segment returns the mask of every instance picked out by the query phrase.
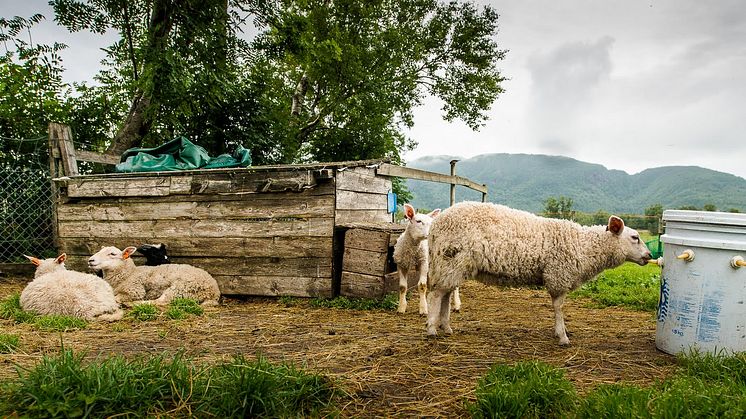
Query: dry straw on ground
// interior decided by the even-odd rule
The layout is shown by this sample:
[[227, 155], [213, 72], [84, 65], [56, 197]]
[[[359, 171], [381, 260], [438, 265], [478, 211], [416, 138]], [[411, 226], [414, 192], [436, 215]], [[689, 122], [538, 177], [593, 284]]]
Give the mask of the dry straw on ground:
[[[654, 349], [655, 322], [652, 314], [615, 308], [597, 309], [587, 307], [585, 300], [568, 300], [565, 311], [572, 345], [566, 348], [559, 346], [553, 334], [553, 311], [546, 291], [530, 289], [501, 289], [467, 281], [462, 290], [463, 310], [451, 316], [455, 335], [428, 339], [424, 332], [424, 319], [413, 310], [404, 315], [386, 311], [358, 311], [310, 307], [304, 300], [289, 307], [273, 298], [228, 299], [221, 306], [208, 309], [203, 316], [176, 321], [164, 318], [151, 322], [124, 321], [111, 324], [93, 324], [84, 330], [61, 333], [42, 332], [29, 325], [0, 320], [3, 332], [19, 334], [22, 342], [18, 353], [0, 355], [0, 380], [15, 377], [15, 364], [31, 366], [46, 354], [55, 354], [62, 343], [68, 348], [87, 352], [89, 357], [123, 354], [127, 356], [173, 352], [183, 347], [196, 360], [208, 362], [229, 359], [233, 354], [262, 355], [273, 361], [288, 361], [334, 378], [348, 394], [340, 403], [342, 417], [371, 417], [412, 416], [465, 417], [464, 402], [472, 399], [476, 381], [494, 364], [537, 359], [563, 369], [581, 394], [602, 383], [624, 382], [647, 385], [671, 375], [676, 359]], [[23, 289], [23, 283], [0, 282], [0, 299]]]

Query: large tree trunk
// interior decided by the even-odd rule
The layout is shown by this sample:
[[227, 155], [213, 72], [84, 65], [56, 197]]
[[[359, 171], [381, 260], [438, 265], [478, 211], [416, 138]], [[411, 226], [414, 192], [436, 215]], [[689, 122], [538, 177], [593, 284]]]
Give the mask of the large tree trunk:
[[154, 0], [150, 23], [148, 29], [148, 41], [143, 60], [143, 68], [149, 67], [152, 71], [143, 71], [142, 75], [149, 74], [148, 78], [142, 76], [138, 82], [138, 89], [133, 100], [129, 113], [123, 125], [115, 136], [111, 144], [105, 154], [120, 155], [128, 149], [140, 145], [144, 136], [150, 131], [157, 110], [158, 104], [152, 96], [152, 91], [158, 79], [166, 77], [168, 75], [158, 74], [163, 67], [158, 63], [162, 59], [173, 24], [172, 14], [177, 0]]

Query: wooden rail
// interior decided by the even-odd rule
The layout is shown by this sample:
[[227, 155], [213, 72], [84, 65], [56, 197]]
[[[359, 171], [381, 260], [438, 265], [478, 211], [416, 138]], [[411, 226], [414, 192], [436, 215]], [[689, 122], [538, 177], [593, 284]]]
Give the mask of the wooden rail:
[[383, 163], [377, 168], [377, 173], [384, 176], [388, 176], [399, 177], [418, 180], [422, 180], [464, 186], [482, 193], [482, 202], [486, 202], [488, 189], [486, 185], [474, 182], [469, 179], [459, 176], [453, 176], [417, 169], [393, 165], [387, 163]]

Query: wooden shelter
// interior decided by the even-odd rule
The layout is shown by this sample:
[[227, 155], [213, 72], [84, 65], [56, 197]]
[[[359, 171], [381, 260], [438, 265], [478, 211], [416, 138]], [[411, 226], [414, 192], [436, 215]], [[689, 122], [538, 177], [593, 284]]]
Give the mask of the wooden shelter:
[[[465, 179], [398, 167], [381, 160], [185, 171], [78, 175], [76, 159], [113, 163], [111, 157], [75, 150], [66, 127], [52, 124], [50, 131], [51, 166], [55, 193], [56, 246], [68, 255], [68, 265], [75, 269], [85, 270], [87, 258], [104, 246], [126, 247], [146, 243], [166, 243], [173, 263], [187, 263], [205, 269], [215, 277], [224, 294], [254, 295], [333, 296], [339, 294], [345, 254], [349, 268], [344, 288], [349, 295], [380, 295], [385, 289], [384, 276], [392, 270], [389, 247], [404, 227], [391, 223], [391, 176], [402, 176], [402, 169], [446, 178], [451, 181], [474, 183]], [[361, 233], [349, 233], [359, 252], [345, 250], [345, 237], [350, 229], [361, 229]], [[378, 239], [372, 241], [365, 231], [379, 231]], [[359, 261], [371, 270], [361, 272]], [[367, 285], [355, 285], [354, 280], [367, 281]]]

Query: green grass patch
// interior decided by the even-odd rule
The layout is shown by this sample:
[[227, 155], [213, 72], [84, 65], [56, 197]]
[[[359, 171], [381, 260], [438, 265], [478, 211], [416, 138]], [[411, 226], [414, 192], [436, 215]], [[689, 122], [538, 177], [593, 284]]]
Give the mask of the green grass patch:
[[657, 308], [660, 289], [660, 280], [661, 268], [656, 265], [641, 266], [628, 262], [617, 268], [604, 271], [595, 279], [585, 284], [570, 294], [571, 298], [585, 297], [591, 299], [595, 307], [621, 306], [637, 310], [654, 312]]
[[26, 370], [18, 369], [18, 378], [0, 385], [0, 416], [41, 417], [105, 417], [114, 416], [141, 417], [151, 416], [228, 417], [294, 417], [317, 416], [331, 412], [337, 391], [330, 381], [323, 376], [307, 373], [288, 364], [275, 365], [263, 359], [251, 361], [237, 355], [232, 361], [216, 365], [197, 364], [180, 353], [170, 357], [164, 355], [130, 360], [117, 356], [89, 362], [83, 362], [84, 354], [64, 350], [54, 357], [44, 357], [36, 367]]
[[38, 316], [34, 313], [25, 311], [21, 308], [20, 301], [20, 293], [14, 293], [4, 299], [0, 304], [0, 318], [14, 321], [16, 323], [34, 323], [34, 319]]
[[127, 313], [127, 317], [137, 320], [142, 321], [151, 321], [155, 320], [160, 316], [160, 312], [159, 308], [152, 304], [144, 303], [146, 304], [138, 304], [132, 307], [132, 309]]
[[62, 332], [74, 330], [84, 329], [88, 326], [88, 322], [84, 319], [71, 316], [61, 315], [43, 315], [41, 316], [37, 316], [34, 320], [34, 324], [40, 329], [46, 331], [53, 331]]
[[332, 308], [358, 310], [396, 310], [398, 303], [398, 295], [395, 293], [388, 293], [383, 299], [369, 298], [362, 298], [346, 297], [342, 296], [334, 298], [315, 298], [310, 300], [310, 306], [320, 308]]
[[578, 398], [572, 384], [564, 378], [562, 370], [539, 362], [523, 362], [512, 365], [495, 365], [477, 384], [475, 401], [467, 404], [467, 409], [474, 418], [543, 418], [547, 417], [580, 418], [680, 418], [699, 417], [746, 418], [746, 353], [725, 356], [721, 354], [702, 354], [694, 352], [678, 357], [679, 367], [674, 375], [651, 386], [641, 387], [623, 383], [599, 385], [584, 397]]
[[39, 315], [33, 312], [22, 310], [20, 303], [20, 293], [14, 293], [3, 300], [0, 304], [0, 318], [14, 321], [16, 323], [26, 323], [33, 324], [43, 331], [65, 331], [83, 329], [87, 327], [88, 323], [85, 319], [63, 315]]
[[0, 333], [0, 353], [12, 353], [18, 348], [19, 344], [19, 336], [14, 334]]
[[479, 381], [475, 392], [477, 400], [473, 403], [468, 403], [466, 407], [474, 418], [548, 418], [563, 417], [574, 409], [577, 397], [572, 383], [564, 377], [564, 371], [540, 362], [519, 362], [512, 366], [498, 364], [492, 367], [490, 371]]
[[196, 300], [187, 298], [175, 298], [169, 305], [168, 309], [166, 311], [166, 316], [170, 319], [182, 319], [192, 315], [201, 316], [204, 312], [204, 310]]

